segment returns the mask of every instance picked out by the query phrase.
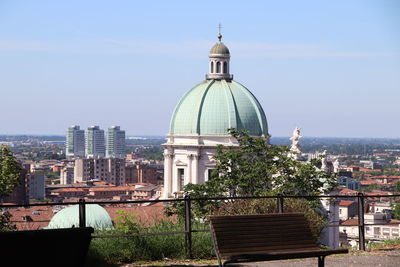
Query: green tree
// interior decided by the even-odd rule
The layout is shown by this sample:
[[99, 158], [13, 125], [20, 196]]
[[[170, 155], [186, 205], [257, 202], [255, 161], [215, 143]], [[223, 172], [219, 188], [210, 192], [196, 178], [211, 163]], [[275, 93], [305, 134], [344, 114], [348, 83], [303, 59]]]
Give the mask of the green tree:
[[[22, 168], [20, 164], [13, 155], [8, 147], [4, 146], [0, 146], [0, 204], [4, 197], [10, 195], [13, 191], [15, 187], [19, 184], [19, 180], [21, 173]], [[11, 224], [10, 217], [11, 219], [11, 215], [8, 211], [0, 213], [0, 231], [10, 230], [14, 230], [15, 226]]]
[[400, 181], [397, 181], [394, 185], [394, 191], [396, 192], [400, 192]]
[[11, 194], [16, 186], [19, 184], [19, 180], [21, 173], [22, 168], [20, 163], [16, 159], [13, 155], [9, 148], [5, 146], [0, 146], [0, 202], [2, 198]]
[[[212, 174], [212, 179], [201, 185], [188, 184], [184, 188], [185, 193], [194, 198], [198, 198], [232, 196], [264, 196], [280, 194], [289, 195], [304, 195], [313, 196], [329, 192], [338, 185], [334, 176], [318, 169], [321, 163], [318, 159], [307, 162], [298, 161], [291, 157], [287, 146], [276, 146], [268, 144], [264, 138], [253, 137], [248, 135], [246, 132], [233, 129], [229, 129], [230, 134], [238, 140], [238, 144], [234, 146], [218, 146], [214, 158], [217, 162], [215, 169]], [[204, 217], [211, 211], [221, 208], [221, 202], [203, 200], [199, 201], [193, 201], [192, 208], [195, 217]], [[182, 203], [175, 202], [171, 208], [167, 209], [167, 214], [183, 214], [184, 207]]]
[[228, 192], [230, 196], [246, 196], [275, 194], [279, 193], [289, 195], [317, 195], [328, 192], [336, 185], [336, 180], [334, 176], [318, 169], [321, 163], [319, 159], [312, 160], [311, 162], [301, 162], [291, 157], [287, 146], [276, 146], [268, 144], [265, 139], [249, 136], [246, 132], [230, 129], [230, 134], [238, 140], [238, 146], [218, 146], [214, 157], [217, 163], [214, 173], [216, 177], [208, 183], [209, 186], [218, 187], [220, 192]]
[[393, 212], [393, 217], [396, 219], [400, 219], [400, 203], [399, 201], [394, 205]]

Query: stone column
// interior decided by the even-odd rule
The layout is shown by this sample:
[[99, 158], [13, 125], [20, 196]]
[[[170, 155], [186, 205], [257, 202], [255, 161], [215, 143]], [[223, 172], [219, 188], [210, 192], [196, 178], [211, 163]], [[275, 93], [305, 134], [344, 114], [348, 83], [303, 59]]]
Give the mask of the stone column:
[[193, 171], [192, 182], [193, 184], [197, 184], [199, 183], [198, 179], [198, 175], [199, 163], [200, 155], [196, 154], [194, 154], [193, 157], [193, 169], [192, 167]]
[[188, 161], [188, 165], [187, 172], [188, 176], [187, 180], [185, 184], [189, 183], [193, 183], [192, 180], [192, 164], [193, 154], [189, 154], [187, 155]]
[[169, 198], [172, 192], [172, 166], [174, 155], [174, 154], [168, 151], [164, 153], [164, 185], [163, 198]]

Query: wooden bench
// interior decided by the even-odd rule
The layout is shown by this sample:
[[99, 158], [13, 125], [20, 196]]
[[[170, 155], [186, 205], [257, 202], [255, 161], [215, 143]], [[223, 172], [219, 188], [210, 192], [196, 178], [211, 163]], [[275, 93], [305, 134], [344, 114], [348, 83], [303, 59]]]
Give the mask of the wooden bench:
[[[318, 267], [324, 266], [324, 257], [333, 254], [348, 253], [347, 249], [320, 249], [313, 239], [309, 224], [307, 220], [302, 213], [275, 213], [277, 214], [253, 215], [212, 216], [210, 216], [210, 225], [214, 246], [220, 266], [224, 266], [228, 263], [241, 262], [262, 261], [286, 259], [318, 257]], [[222, 258], [226, 261], [222, 265]]]

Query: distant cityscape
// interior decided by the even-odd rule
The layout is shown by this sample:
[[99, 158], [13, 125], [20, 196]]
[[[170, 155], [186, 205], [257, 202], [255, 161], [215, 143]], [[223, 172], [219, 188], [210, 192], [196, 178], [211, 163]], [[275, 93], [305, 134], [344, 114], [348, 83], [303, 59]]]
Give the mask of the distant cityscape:
[[[4, 202], [23, 204], [50, 201], [77, 201], [80, 197], [89, 200], [123, 200], [156, 199], [161, 196], [164, 176], [163, 148], [161, 144], [165, 142], [165, 137], [126, 137], [124, 131], [117, 126], [110, 127], [105, 138], [104, 131], [97, 126], [88, 127], [86, 133], [77, 126], [68, 127], [66, 136], [0, 136], [0, 144], [10, 146], [18, 159], [23, 163], [24, 172], [21, 178], [21, 185]], [[304, 137], [301, 142], [302, 156], [305, 160], [316, 157], [326, 150], [327, 156], [327, 171], [337, 173], [340, 186], [339, 194], [345, 195], [363, 192], [367, 195], [378, 195], [388, 196], [400, 191], [400, 139], [368, 139], [318, 138]], [[393, 198], [367, 198], [369, 213], [365, 215], [369, 223], [381, 223], [381, 226], [372, 226], [366, 230], [366, 237], [392, 238], [399, 237], [397, 220], [393, 218]], [[357, 203], [350, 197], [349, 200], [342, 200], [339, 204], [340, 231], [345, 233], [350, 237], [357, 238], [357, 227], [353, 226], [357, 212]], [[288, 145], [290, 142], [287, 137], [271, 138], [271, 143]]]

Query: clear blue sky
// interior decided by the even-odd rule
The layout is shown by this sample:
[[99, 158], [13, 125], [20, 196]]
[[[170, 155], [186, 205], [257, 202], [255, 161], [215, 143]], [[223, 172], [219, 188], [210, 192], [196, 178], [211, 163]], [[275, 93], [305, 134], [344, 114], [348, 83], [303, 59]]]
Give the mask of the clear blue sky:
[[208, 51], [216, 41], [218, 23], [222, 23], [223, 41], [231, 50], [231, 72], [237, 80], [251, 90], [265, 109], [271, 136], [290, 136], [295, 126], [301, 127], [303, 136], [360, 137], [400, 137], [400, 1], [393, 0], [327, 1], [93, 1], [32, 1], [0, 0], [0, 134], [64, 134], [68, 125], [77, 124], [84, 128], [94, 124], [104, 128], [118, 124], [130, 135], [154, 134], [163, 135], [168, 132], [169, 121], [175, 105], [184, 93], [203, 79], [208, 69]]

